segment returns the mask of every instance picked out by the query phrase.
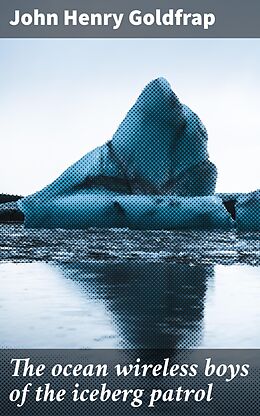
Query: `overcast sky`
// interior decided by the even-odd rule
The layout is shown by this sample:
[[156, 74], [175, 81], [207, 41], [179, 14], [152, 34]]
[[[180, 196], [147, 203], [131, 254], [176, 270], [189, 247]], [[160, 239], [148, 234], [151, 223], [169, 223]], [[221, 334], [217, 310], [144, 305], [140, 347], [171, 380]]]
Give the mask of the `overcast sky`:
[[143, 88], [152, 79], [162, 75], [167, 78], [181, 101], [191, 107], [201, 118], [208, 130], [210, 159], [216, 164], [219, 172], [217, 190], [221, 192], [245, 192], [260, 188], [259, 160], [260, 150], [260, 116], [259, 111], [260, 83], [260, 39], [222, 39], [146, 39], [105, 39], [56, 39], [1, 39], [0, 44], [0, 133], [1, 141], [0, 164], [0, 192], [26, 195], [40, 189], [56, 178], [63, 170], [90, 150], [103, 143], [110, 138], [127, 111]]

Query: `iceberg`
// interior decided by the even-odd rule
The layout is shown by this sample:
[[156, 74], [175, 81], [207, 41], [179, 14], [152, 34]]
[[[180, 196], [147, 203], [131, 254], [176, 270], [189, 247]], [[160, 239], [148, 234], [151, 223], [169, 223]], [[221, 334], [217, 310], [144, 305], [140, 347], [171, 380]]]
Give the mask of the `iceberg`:
[[40, 191], [17, 202], [25, 217], [25, 226], [30, 227], [58, 228], [125, 227], [143, 229], [230, 228], [232, 224], [231, 217], [223, 205], [221, 198], [214, 196], [217, 174], [216, 166], [209, 160], [207, 148], [207, 131], [197, 115], [181, 103], [165, 79], [159, 78], [148, 83], [110, 141], [90, 152], [70, 167], [55, 181]]
[[236, 205], [236, 222], [238, 230], [253, 231], [260, 231], [260, 190], [256, 190], [256, 191], [249, 193], [238, 198]]
[[26, 222], [24, 223], [34, 228], [42, 227], [53, 228], [87, 228], [91, 227], [106, 228], [126, 228], [144, 230], [157, 230], [164, 229], [168, 230], [197, 229], [228, 229], [232, 226], [232, 221], [223, 204], [221, 199], [215, 196], [195, 197], [163, 196], [163, 197], [143, 195], [123, 195], [90, 193], [82, 194], [59, 196], [50, 201], [45, 202], [42, 210], [41, 201], [35, 202], [35, 206], [30, 205], [28, 211], [24, 210]]

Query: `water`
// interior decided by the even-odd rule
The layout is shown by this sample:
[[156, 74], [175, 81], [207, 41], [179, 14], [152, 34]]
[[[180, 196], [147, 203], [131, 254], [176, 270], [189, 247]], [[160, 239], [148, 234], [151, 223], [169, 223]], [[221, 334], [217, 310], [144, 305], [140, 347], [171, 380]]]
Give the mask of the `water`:
[[0, 276], [0, 343], [2, 347], [21, 348], [85, 348], [156, 347], [167, 348], [180, 347], [213, 348], [260, 348], [260, 306], [259, 297], [260, 293], [259, 244], [257, 234], [186, 232], [136, 232], [125, 230], [91, 230], [82, 232], [58, 230], [54, 232], [25, 230], [22, 226], [6, 226], [1, 227], [0, 245], [1, 249]]

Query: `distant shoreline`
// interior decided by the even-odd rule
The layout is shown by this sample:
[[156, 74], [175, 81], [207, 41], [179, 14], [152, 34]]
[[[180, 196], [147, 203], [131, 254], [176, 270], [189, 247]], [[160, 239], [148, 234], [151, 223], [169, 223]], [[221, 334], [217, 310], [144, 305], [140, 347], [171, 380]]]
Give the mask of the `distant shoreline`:
[[16, 203], [16, 202], [22, 198], [24, 197], [20, 195], [2, 194], [0, 194], [0, 223], [18, 222], [20, 223], [24, 221], [24, 215], [19, 209]]
[[24, 197], [20, 195], [3, 194], [0, 194], [0, 203], [16, 202], [17, 201], [22, 198]]

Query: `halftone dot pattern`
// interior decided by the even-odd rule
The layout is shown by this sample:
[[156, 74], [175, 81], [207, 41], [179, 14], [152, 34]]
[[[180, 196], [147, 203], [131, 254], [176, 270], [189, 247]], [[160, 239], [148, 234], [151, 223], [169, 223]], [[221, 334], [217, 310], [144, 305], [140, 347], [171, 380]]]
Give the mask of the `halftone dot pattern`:
[[18, 202], [20, 209], [25, 213], [25, 226], [39, 228], [80, 228], [99, 227], [103, 228], [158, 229], [174, 230], [185, 229], [230, 229], [233, 225], [233, 220], [220, 199], [213, 195], [215, 190], [217, 171], [213, 163], [209, 161], [207, 149], [207, 132], [197, 115], [180, 102], [165, 79], [158, 78], [147, 85], [118, 128], [111, 141], [94, 150], [70, 167], [54, 182], [42, 190]]
[[197, 346], [201, 340], [204, 303], [207, 281], [213, 277], [213, 266], [191, 266], [184, 264], [173, 264], [149, 262], [136, 262], [106, 263], [90, 262], [80, 265], [63, 265], [63, 275], [79, 284], [83, 292], [86, 292], [87, 296], [99, 300], [105, 305], [112, 319], [120, 340], [119, 347], [130, 348], [157, 348], [170, 349], [174, 347], [185, 348]]
[[[235, 226], [242, 230], [256, 230], [260, 228], [258, 211], [259, 207], [259, 191], [231, 202], [214, 196], [217, 173], [216, 167], [208, 158], [206, 129], [197, 116], [186, 106], [182, 105], [165, 80], [158, 79], [148, 84], [119, 127], [112, 140], [85, 156], [45, 189], [18, 202], [20, 212], [12, 205], [12, 209], [20, 216], [24, 213], [26, 227], [36, 229], [27, 235], [33, 236], [33, 244], [27, 243], [34, 259], [57, 262], [64, 272], [65, 278], [71, 279], [93, 298], [101, 300], [112, 316], [114, 326], [120, 335], [120, 347], [134, 349], [127, 352], [132, 360], [137, 347], [143, 359], [163, 360], [165, 350], [170, 351], [174, 348], [196, 348], [201, 340], [203, 327], [204, 300], [207, 282], [214, 274], [210, 253], [203, 255], [203, 236], [198, 230], [211, 230], [213, 235], [203, 234], [209, 239], [220, 238], [213, 230], [221, 230], [231, 235]], [[210, 405], [202, 404], [196, 414], [207, 415], [246, 415], [245, 402], [241, 402], [241, 397], [246, 398], [246, 390], [237, 398], [237, 391], [232, 390], [227, 400]], [[52, 406], [51, 414], [62, 414], [79, 415], [86, 414], [111, 415], [120, 409], [117, 403], [86, 409], [85, 403], [73, 407], [70, 402], [62, 412], [57, 404]], [[178, 406], [161, 403], [155, 408], [123, 408], [124, 414], [171, 414], [194, 415], [194, 404]], [[63, 237], [69, 246], [61, 261], [56, 253], [41, 246], [43, 238], [51, 246], [63, 247]], [[41, 416], [50, 413], [48, 405], [41, 404], [31, 412], [30, 408], [19, 409], [19, 414]], [[185, 230], [196, 230], [199, 241], [192, 242], [187, 254], [185, 244]], [[50, 352], [50, 359], [69, 361], [74, 354], [55, 353]], [[134, 229], [139, 246], [135, 242], [133, 251], [130, 232], [121, 229]], [[155, 249], [158, 238], [163, 240], [164, 251]], [[14, 407], [9, 405], [3, 416], [14, 415]], [[254, 394], [259, 379], [258, 372], [256, 376], [257, 383], [250, 384], [250, 391]], [[168, 382], [161, 379], [158, 388], [169, 388]], [[227, 390], [220, 384], [220, 396], [227, 397]], [[172, 246], [177, 242], [183, 248], [173, 252]], [[62, 388], [64, 380], [56, 379], [55, 386]], [[15, 255], [17, 259], [26, 257], [26, 242], [23, 254]], [[139, 379], [133, 379], [131, 388], [139, 386]], [[256, 410], [249, 415], [258, 414], [257, 402], [252, 402]], [[146, 237], [148, 230], [154, 230], [155, 234]], [[122, 258], [116, 253], [121, 245]], [[80, 229], [77, 235], [68, 229]], [[5, 360], [2, 365], [3, 370], [9, 366]], [[94, 240], [96, 249], [89, 249]], [[150, 355], [147, 349], [157, 349]], [[167, 230], [171, 231], [174, 238], [167, 234]], [[129, 233], [124, 241], [124, 232]], [[156, 230], [163, 231], [156, 236]], [[27, 237], [21, 234], [21, 241]]]
[[[0, 360], [1, 366], [1, 411], [4, 416], [18, 415], [27, 416], [33, 414], [37, 416], [70, 414], [74, 416], [83, 414], [104, 415], [121, 414], [132, 415], [136, 414], [143, 415], [169, 415], [173, 414], [188, 416], [195, 414], [206, 416], [225, 415], [238, 416], [255, 415], [259, 414], [259, 351], [250, 350], [181, 350], [177, 351], [171, 350], [60, 350], [1, 350]], [[204, 375], [207, 357], [211, 357], [211, 364], [217, 367], [223, 363], [239, 365], [248, 362], [251, 370], [247, 378], [238, 376], [231, 382], [226, 382], [224, 378], [212, 375], [209, 377]], [[89, 364], [108, 364], [108, 376], [90, 376], [52, 376], [51, 369], [57, 364], [63, 367], [69, 363], [74, 367], [81, 362], [83, 368]], [[105, 389], [109, 389], [113, 392], [118, 389], [131, 391], [126, 401], [98, 400], [92, 401], [88, 400], [73, 402], [71, 392], [76, 388], [81, 392], [87, 388], [85, 396], [89, 397], [89, 393], [95, 389], [100, 391], [103, 384]], [[36, 366], [43, 363], [47, 366], [42, 377], [11, 377], [15, 367], [9, 363], [14, 358], [30, 358], [30, 363]], [[152, 376], [152, 371], [148, 370], [145, 377], [132, 375], [125, 377], [117, 377], [113, 367], [119, 363], [123, 365], [139, 365], [141, 375], [143, 365], [147, 364], [154, 367], [161, 365], [160, 375]], [[55, 392], [65, 388], [66, 394], [64, 401], [58, 402], [35, 402], [35, 391], [40, 385], [45, 387], [48, 383]], [[204, 400], [197, 402], [191, 399], [187, 401], [182, 400], [177, 402], [175, 398], [177, 389], [181, 386], [182, 391], [193, 389], [193, 393], [202, 389], [207, 393], [210, 389], [210, 383], [213, 383], [211, 401]], [[27, 383], [31, 383], [26, 403], [20, 408], [8, 400], [8, 396], [14, 388], [22, 390]], [[169, 390], [173, 391], [173, 401], [163, 401], [162, 397], [154, 402], [154, 407], [149, 407], [152, 389], [160, 390], [169, 397]], [[143, 389], [141, 406], [133, 406], [134, 395], [132, 390]], [[195, 377], [187, 375], [194, 373], [190, 370], [193, 364], [197, 365]], [[181, 369], [181, 365], [186, 366], [186, 371]], [[230, 376], [229, 372], [226, 378]]]

